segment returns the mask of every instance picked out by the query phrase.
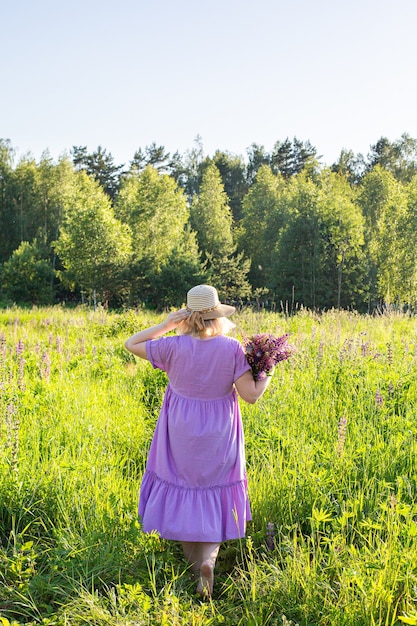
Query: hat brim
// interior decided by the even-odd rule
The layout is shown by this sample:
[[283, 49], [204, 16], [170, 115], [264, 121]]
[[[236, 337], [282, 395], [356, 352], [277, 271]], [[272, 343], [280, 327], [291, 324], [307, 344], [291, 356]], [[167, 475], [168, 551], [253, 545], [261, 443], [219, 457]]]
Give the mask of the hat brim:
[[235, 312], [236, 308], [232, 306], [224, 304], [219, 304], [216, 308], [206, 313], [202, 313], [203, 320], [207, 320], [214, 319], [222, 317], [227, 317], [231, 315]]

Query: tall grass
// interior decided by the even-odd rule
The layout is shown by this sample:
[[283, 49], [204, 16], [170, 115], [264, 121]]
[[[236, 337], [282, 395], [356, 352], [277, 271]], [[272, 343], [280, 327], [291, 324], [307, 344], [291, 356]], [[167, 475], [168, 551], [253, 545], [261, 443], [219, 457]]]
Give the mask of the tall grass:
[[295, 353], [289, 361], [279, 365], [265, 397], [254, 406], [241, 404], [245, 428], [248, 474], [253, 517], [245, 540], [225, 544], [220, 553], [213, 601], [205, 604], [197, 598], [178, 545], [142, 533], [136, 515], [138, 490], [166, 382], [166, 376], [125, 352], [122, 341], [139, 328], [158, 321], [159, 317], [146, 312], [117, 314], [57, 308], [0, 311], [0, 623], [60, 625], [220, 624], [241, 625], [374, 625], [417, 624], [417, 586], [416, 405], [417, 319], [396, 313], [372, 317], [333, 311], [320, 315], [300, 311], [294, 318], [274, 313], [244, 311], [236, 316], [236, 336], [265, 331], [290, 334]]

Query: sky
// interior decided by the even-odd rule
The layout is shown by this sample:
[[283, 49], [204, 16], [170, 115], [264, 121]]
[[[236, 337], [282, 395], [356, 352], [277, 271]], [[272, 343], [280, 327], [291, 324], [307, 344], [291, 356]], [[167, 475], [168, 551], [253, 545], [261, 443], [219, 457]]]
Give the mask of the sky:
[[275, 143], [289, 138], [312, 142], [323, 164], [332, 165], [344, 149], [366, 155], [381, 136], [395, 142], [404, 132], [417, 139], [417, 36], [417, 0], [191, 0], [12, 0], [0, 0], [0, 138], [9, 139], [18, 159], [29, 152], [38, 160], [46, 149], [55, 160], [75, 146], [86, 146], [91, 153], [100, 145], [113, 155], [116, 164], [128, 164], [137, 150], [154, 143], [186, 155], [199, 136], [206, 156], [220, 150], [246, 158], [248, 148], [255, 142], [271, 152]]

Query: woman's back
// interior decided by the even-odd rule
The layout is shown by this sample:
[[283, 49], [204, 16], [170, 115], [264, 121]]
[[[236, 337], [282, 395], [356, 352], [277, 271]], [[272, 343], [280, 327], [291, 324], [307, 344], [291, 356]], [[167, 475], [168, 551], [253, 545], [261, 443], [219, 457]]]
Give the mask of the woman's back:
[[205, 400], [219, 399], [231, 394], [233, 390], [233, 382], [243, 374], [249, 367], [241, 344], [235, 339], [222, 335], [206, 340], [201, 340], [188, 335], [167, 337], [147, 342], [147, 355], [153, 366], [166, 371], [172, 388], [178, 394], [187, 397]]

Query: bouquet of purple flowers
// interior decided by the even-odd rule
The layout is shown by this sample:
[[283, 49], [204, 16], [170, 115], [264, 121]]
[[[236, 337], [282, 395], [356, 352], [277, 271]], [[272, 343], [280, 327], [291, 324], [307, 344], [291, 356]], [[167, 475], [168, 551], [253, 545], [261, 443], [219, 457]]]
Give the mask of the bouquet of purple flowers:
[[292, 353], [291, 347], [288, 343], [288, 334], [278, 337], [268, 334], [256, 334], [249, 338], [245, 336], [243, 338], [243, 344], [248, 362], [252, 369], [254, 380], [261, 380], [272, 374], [275, 367], [278, 362], [288, 359]]

